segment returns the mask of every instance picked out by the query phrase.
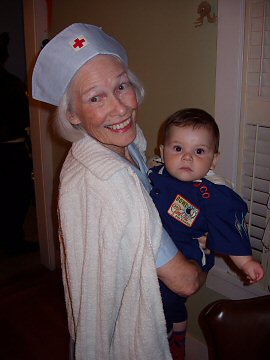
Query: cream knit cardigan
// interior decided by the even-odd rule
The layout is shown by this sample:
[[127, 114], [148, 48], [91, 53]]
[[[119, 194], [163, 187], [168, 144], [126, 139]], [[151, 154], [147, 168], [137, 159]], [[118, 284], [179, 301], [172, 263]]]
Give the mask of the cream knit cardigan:
[[[86, 360], [160, 360], [171, 359], [167, 340], [165, 323], [155, 265], [155, 258], [160, 244], [161, 230], [161, 223], [155, 206], [135, 173], [126, 161], [88, 136], [78, 142], [73, 144], [63, 166], [60, 178], [59, 203], [60, 241], [63, 279], [70, 334], [75, 342], [75, 359]], [[141, 151], [145, 149], [145, 141], [138, 127], [137, 144]]]

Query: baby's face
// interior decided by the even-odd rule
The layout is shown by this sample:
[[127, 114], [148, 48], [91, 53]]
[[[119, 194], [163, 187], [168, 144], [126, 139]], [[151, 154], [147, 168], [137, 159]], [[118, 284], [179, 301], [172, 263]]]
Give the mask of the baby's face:
[[170, 127], [164, 146], [161, 147], [161, 152], [167, 171], [174, 177], [182, 181], [191, 181], [198, 180], [205, 176], [210, 169], [214, 169], [218, 158], [218, 153], [215, 153], [214, 144], [211, 132], [206, 128], [201, 127], [195, 130], [192, 126], [184, 127], [173, 126]]

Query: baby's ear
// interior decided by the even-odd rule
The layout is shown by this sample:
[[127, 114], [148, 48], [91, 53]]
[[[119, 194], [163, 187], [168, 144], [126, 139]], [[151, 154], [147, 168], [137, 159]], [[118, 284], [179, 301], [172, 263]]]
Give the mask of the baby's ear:
[[218, 153], [215, 153], [214, 156], [211, 167], [210, 166], [210, 170], [214, 170], [218, 161], [220, 155], [219, 151]]
[[164, 155], [163, 157], [164, 145], [162, 144], [159, 146], [160, 152], [161, 161], [164, 163]]

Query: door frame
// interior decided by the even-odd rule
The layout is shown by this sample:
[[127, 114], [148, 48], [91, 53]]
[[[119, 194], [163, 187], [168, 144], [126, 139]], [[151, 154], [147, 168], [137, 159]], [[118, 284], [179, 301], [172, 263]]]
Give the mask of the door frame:
[[34, 174], [35, 192], [38, 230], [41, 263], [49, 269], [54, 270], [56, 266], [55, 236], [53, 222], [53, 177], [53, 163], [52, 142], [48, 126], [52, 110], [52, 107], [32, 99], [31, 94], [31, 77], [36, 57], [41, 47], [42, 40], [48, 38], [48, 25], [47, 4], [45, 0], [23, 0], [24, 24], [27, 74], [29, 87], [29, 93], [30, 123], [32, 146]]

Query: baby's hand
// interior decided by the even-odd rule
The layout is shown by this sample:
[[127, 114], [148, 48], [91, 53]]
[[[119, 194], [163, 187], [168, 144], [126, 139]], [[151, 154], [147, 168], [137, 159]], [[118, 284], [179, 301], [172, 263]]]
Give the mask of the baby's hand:
[[251, 284], [255, 283], [259, 281], [263, 278], [264, 274], [264, 272], [263, 268], [260, 263], [252, 259], [252, 260], [247, 261], [242, 267], [242, 271], [246, 274], [248, 282]]

